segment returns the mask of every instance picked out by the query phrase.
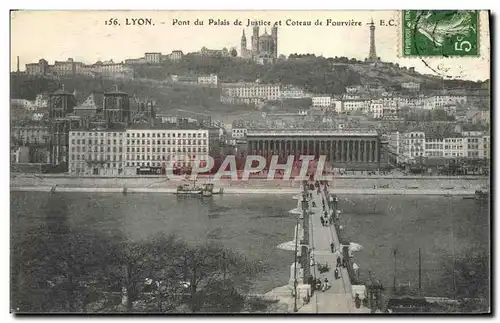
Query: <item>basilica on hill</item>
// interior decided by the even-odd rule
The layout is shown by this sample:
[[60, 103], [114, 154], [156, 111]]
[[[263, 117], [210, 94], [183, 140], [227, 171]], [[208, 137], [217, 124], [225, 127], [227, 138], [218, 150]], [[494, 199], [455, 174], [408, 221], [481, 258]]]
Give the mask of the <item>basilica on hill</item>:
[[241, 39], [241, 57], [252, 60], [260, 64], [265, 64], [274, 63], [278, 56], [277, 54], [278, 38], [278, 30], [276, 26], [272, 27], [271, 34], [268, 34], [266, 29], [263, 34], [259, 36], [259, 26], [253, 26], [253, 33], [251, 39], [251, 49], [247, 49], [247, 41], [244, 29]]

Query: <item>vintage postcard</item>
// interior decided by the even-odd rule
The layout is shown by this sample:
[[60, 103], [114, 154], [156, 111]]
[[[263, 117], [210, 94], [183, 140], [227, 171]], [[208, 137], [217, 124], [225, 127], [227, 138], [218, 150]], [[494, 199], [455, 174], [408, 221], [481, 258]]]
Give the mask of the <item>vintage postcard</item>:
[[484, 10], [304, 11], [41, 11], [11, 10], [10, 113], [10, 285], [12, 314], [211, 313], [305, 313], [310, 314], [491, 313], [490, 167], [491, 163], [490, 12]]

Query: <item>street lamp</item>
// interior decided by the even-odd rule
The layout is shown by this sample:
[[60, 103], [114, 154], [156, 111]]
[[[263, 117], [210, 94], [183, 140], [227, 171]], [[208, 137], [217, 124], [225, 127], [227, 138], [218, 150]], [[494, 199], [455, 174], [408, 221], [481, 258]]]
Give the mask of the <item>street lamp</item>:
[[297, 263], [298, 243], [298, 229], [300, 216], [297, 216], [296, 228], [295, 235], [295, 253], [294, 272], [294, 312], [296, 312], [298, 311], [297, 306], [297, 284], [298, 286], [297, 277]]
[[392, 254], [393, 252], [394, 268], [393, 286], [393, 290], [395, 293], [396, 289], [396, 283], [397, 265], [396, 260], [397, 248], [391, 248]]

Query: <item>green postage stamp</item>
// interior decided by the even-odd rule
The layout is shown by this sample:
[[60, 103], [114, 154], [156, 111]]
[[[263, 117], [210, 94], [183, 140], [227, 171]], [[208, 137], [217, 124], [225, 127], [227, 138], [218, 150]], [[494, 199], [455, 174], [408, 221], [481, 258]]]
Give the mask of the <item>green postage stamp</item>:
[[479, 11], [420, 10], [403, 10], [402, 36], [403, 46], [403, 57], [422, 56], [441, 56], [445, 57], [468, 56], [479, 56]]

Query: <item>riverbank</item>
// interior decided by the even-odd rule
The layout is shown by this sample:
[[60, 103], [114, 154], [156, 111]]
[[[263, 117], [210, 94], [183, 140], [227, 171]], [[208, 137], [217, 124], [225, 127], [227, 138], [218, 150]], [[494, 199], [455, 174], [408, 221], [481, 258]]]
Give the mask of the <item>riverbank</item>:
[[[383, 188], [367, 189], [343, 188], [331, 188], [329, 193], [340, 195], [427, 195], [450, 196], [471, 196], [475, 193], [474, 189], [451, 190], [447, 189], [436, 190], [424, 189], [387, 189]], [[48, 192], [54, 191], [57, 192], [102, 193], [155, 193], [174, 194], [177, 190], [174, 188], [124, 188], [115, 187], [111, 188], [107, 187], [64, 187], [42, 186], [11, 186], [11, 191], [16, 192], [25, 191]], [[290, 188], [224, 188], [223, 194], [233, 194], [237, 195], [252, 194], [292, 194], [296, 193], [296, 189]]]
[[[489, 179], [485, 177], [470, 177], [464, 178], [448, 177], [444, 178], [432, 177], [368, 177], [362, 178], [335, 177], [330, 183], [330, 192], [337, 194], [371, 194], [394, 195], [463, 195], [474, 194], [475, 190], [489, 186]], [[54, 187], [59, 191], [75, 192], [122, 193], [126, 187], [127, 193], [174, 193], [180, 184], [190, 183], [190, 180], [178, 181], [159, 176], [149, 177], [127, 177], [105, 178], [101, 177], [37, 176], [23, 174], [10, 177], [10, 186], [12, 191], [49, 191]], [[246, 181], [223, 179], [214, 182], [216, 192], [222, 187], [224, 194], [295, 194], [300, 188], [301, 181], [296, 180], [292, 181], [256, 179], [251, 179]], [[211, 182], [210, 178], [201, 178], [196, 182], [200, 184]]]

